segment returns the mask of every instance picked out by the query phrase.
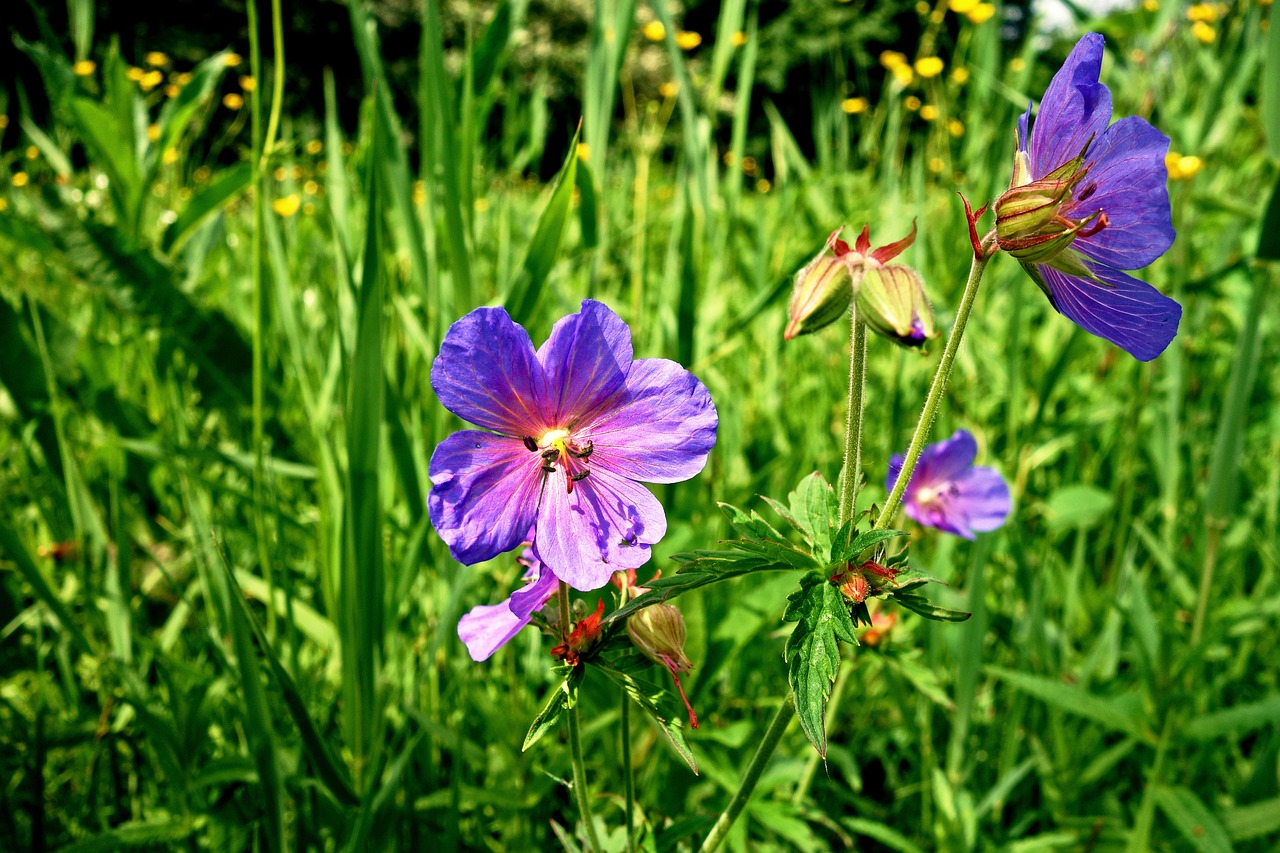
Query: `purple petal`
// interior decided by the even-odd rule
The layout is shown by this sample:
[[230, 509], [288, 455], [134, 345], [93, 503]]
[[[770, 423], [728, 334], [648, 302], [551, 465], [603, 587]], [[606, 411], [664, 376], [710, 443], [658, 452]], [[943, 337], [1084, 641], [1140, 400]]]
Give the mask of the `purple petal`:
[[547, 381], [546, 411], [553, 427], [566, 428], [581, 422], [588, 422], [602, 404], [623, 387], [632, 364], [633, 351], [629, 327], [603, 303], [584, 299], [580, 313], [567, 316], [556, 323], [548, 339], [536, 353]]
[[576, 483], [572, 494], [560, 487], [558, 478], [550, 478], [539, 509], [537, 529], [533, 547], [538, 558], [560, 578], [578, 590], [589, 591], [605, 586], [614, 571], [638, 568], [649, 559], [651, 546], [666, 533], [666, 520], [662, 506], [644, 486], [595, 466], [588, 478]]
[[433, 525], [458, 562], [469, 565], [491, 558], [520, 544], [534, 523], [543, 479], [538, 455], [528, 451], [520, 440], [474, 430], [464, 430], [451, 435], [438, 445], [431, 459], [429, 471], [433, 485], [428, 501], [429, 514]]
[[460, 418], [487, 429], [513, 436], [540, 435], [550, 428], [542, 414], [545, 381], [531, 341], [526, 331], [512, 321], [503, 308], [480, 308], [469, 313], [451, 325], [431, 368], [431, 384], [442, 404]]
[[1076, 45], [1045, 91], [1031, 130], [1028, 150], [1033, 178], [1040, 178], [1079, 154], [1091, 137], [1100, 137], [1106, 129], [1112, 114], [1111, 96], [1107, 87], [1099, 82], [1104, 42], [1101, 34], [1087, 33]]
[[592, 469], [603, 468], [633, 480], [655, 483], [671, 483], [689, 479], [701, 471], [715, 442], [718, 422], [717, 411], [705, 386], [679, 364], [665, 359], [642, 359], [633, 363], [624, 391], [597, 421], [584, 429], [580, 435], [593, 442]]
[[960, 512], [954, 512], [940, 499], [924, 504], [910, 502], [903, 504], [906, 515], [921, 524], [971, 540], [975, 538], [973, 531], [968, 528], [965, 517]]
[[496, 605], [482, 605], [474, 608], [460, 619], [458, 625], [458, 636], [467, 647], [473, 661], [480, 662], [486, 660], [499, 648], [509, 641], [531, 621], [532, 613], [542, 607], [555, 591], [558, 580], [552, 572], [544, 569], [535, 581], [514, 593], [508, 600]]
[[1056, 308], [1080, 327], [1119, 346], [1141, 361], [1150, 361], [1164, 351], [1177, 332], [1182, 310], [1180, 305], [1148, 284], [1124, 273], [1099, 264], [1090, 264], [1091, 269], [1105, 284], [1071, 276], [1043, 265], [1036, 267], [1053, 297]]
[[1167, 184], [1167, 170], [1164, 160], [1170, 140], [1141, 117], [1129, 117], [1113, 123], [1090, 151], [1088, 160], [1093, 164], [1086, 179], [1076, 190], [1077, 203], [1063, 214], [1072, 219], [1082, 219], [1099, 210], [1105, 211], [1109, 224], [1094, 235], [1077, 239], [1072, 245], [1091, 258], [1112, 267], [1129, 270], [1138, 269], [1154, 261], [1172, 245], [1174, 238]]
[[967, 430], [959, 429], [949, 438], [926, 446], [921, 454], [912, 477], [912, 487], [935, 486], [953, 480], [970, 467], [976, 457], [977, 447], [974, 437]]
[[951, 502], [952, 508], [964, 517], [964, 526], [974, 531], [983, 532], [994, 530], [1001, 526], [1011, 511], [1011, 500], [1009, 488], [1003, 477], [995, 469], [988, 467], [973, 467], [952, 482], [957, 491]]

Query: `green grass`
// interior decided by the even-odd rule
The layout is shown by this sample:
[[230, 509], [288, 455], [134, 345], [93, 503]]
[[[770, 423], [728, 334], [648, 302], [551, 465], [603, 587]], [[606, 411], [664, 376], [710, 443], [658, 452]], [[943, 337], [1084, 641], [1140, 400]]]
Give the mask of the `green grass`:
[[[903, 258], [922, 271], [944, 329], [958, 300], [970, 252], [957, 190], [984, 201], [1007, 182], [1015, 116], [1043, 88], [1060, 55], [1005, 54], [994, 23], [959, 28], [947, 72], [902, 91], [890, 82], [865, 114], [844, 115], [840, 80], [820, 100], [808, 157], [770, 101], [749, 96], [758, 36], [756, 4], [730, 3], [698, 52], [662, 47], [676, 96], [645, 90], [607, 32], [627, 33], [633, 3], [603, 3], [582, 64], [584, 158], [547, 147], [545, 96], [517, 97], [512, 36], [530, 12], [520, 3], [472, 30], [466, 45], [444, 45], [434, 3], [424, 12], [421, 89], [394, 101], [366, 12], [350, 13], [368, 90], [356, 136], [343, 137], [332, 87], [322, 127], [286, 113], [269, 148], [271, 10], [261, 7], [263, 56], [249, 56], [261, 83], [236, 136], [210, 144], [222, 93], [239, 90], [217, 54], [175, 98], [141, 90], [101, 33], [95, 74], [79, 78], [55, 45], [29, 45], [56, 106], [47, 127], [23, 120], [0, 159], [30, 180], [0, 191], [0, 583], [0, 846], [15, 849], [552, 849], [576, 831], [563, 731], [520, 751], [551, 686], [549, 641], [530, 628], [486, 664], [472, 664], [454, 632], [460, 614], [508, 595], [521, 571], [510, 557], [467, 569], [454, 563], [426, 520], [427, 466], [434, 444], [459, 425], [431, 395], [428, 370], [447, 324], [477, 304], [507, 304], [539, 340], [586, 296], [605, 300], [631, 324], [638, 356], [677, 357], [708, 384], [721, 415], [718, 445], [700, 478], [657, 490], [672, 524], [651, 566], [672, 572], [671, 553], [711, 545], [727, 533], [715, 500], [769, 512], [757, 495], [781, 497], [814, 469], [834, 480], [840, 461], [848, 339], [835, 329], [781, 344], [790, 276], [841, 223], [893, 240], [918, 221], [921, 239]], [[1104, 21], [1117, 114], [1145, 114], [1204, 169], [1170, 187], [1179, 241], [1145, 276], [1186, 308], [1179, 336], [1160, 360], [1144, 366], [1058, 317], [1009, 258], [991, 263], [934, 435], [966, 427], [1014, 486], [1015, 516], [972, 544], [909, 526], [913, 567], [948, 582], [937, 603], [974, 612], [964, 625], [931, 624], [904, 610], [883, 643], [847, 651], [844, 701], [828, 723], [829, 756], [806, 797], [792, 797], [812, 750], [794, 725], [730, 838], [733, 849], [1272, 850], [1280, 838], [1280, 647], [1280, 384], [1274, 263], [1254, 263], [1277, 163], [1266, 155], [1279, 47], [1261, 25], [1270, 8], [1234, 3], [1203, 46], [1173, 3]], [[613, 681], [589, 672], [582, 689], [588, 769], [609, 849], [622, 849], [621, 738], [629, 736], [647, 850], [694, 848], [728, 800], [786, 686], [781, 615], [795, 579], [768, 572], [681, 598], [695, 668], [686, 682], [703, 727], [688, 734], [701, 771], [697, 777], [639, 713], [623, 733]], [[863, 464], [878, 502], [889, 455], [905, 448], [935, 361], [872, 340]], [[530, 183], [520, 167], [541, 156], [566, 166], [559, 187]], [[399, 144], [406, 126], [421, 127], [419, 163]], [[218, 145], [242, 151], [237, 166], [202, 161]], [[903, 104], [908, 94], [940, 109], [931, 123]], [[295, 196], [300, 203], [285, 217], [271, 203]], [[395, 103], [418, 104], [414, 122], [396, 114]]]

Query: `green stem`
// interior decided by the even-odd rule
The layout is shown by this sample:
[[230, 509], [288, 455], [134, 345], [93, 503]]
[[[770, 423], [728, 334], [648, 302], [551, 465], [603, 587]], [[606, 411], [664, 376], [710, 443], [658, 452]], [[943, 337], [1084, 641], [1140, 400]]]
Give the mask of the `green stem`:
[[851, 340], [850, 369], [842, 476], [842, 483], [839, 507], [839, 520], [841, 525], [856, 515], [856, 504], [861, 476], [861, 452], [863, 433], [863, 419], [867, 346], [867, 328], [860, 318], [854, 304], [851, 308]]
[[1208, 602], [1212, 591], [1219, 542], [1225, 523], [1218, 519], [1211, 518], [1207, 520], [1207, 537], [1201, 579], [1194, 614], [1190, 643], [1193, 648], [1197, 646], [1201, 640], [1206, 619]]
[[634, 853], [634, 814], [635, 788], [630, 739], [631, 728], [630, 721], [630, 699], [623, 691], [621, 701], [620, 725], [622, 736], [622, 756], [624, 783], [625, 847], [626, 853]]
[[793, 694], [789, 691], [776, 712], [746, 770], [739, 786], [725, 811], [721, 815], [702, 844], [699, 853], [711, 853], [725, 840], [732, 825], [747, 803], [764, 769], [795, 714]]
[[[581, 727], [579, 716], [579, 699], [575, 700], [568, 710], [569, 734], [573, 775], [573, 790], [578, 807], [581, 821], [584, 825], [589, 850], [598, 853], [602, 848], [597, 835], [587, 791], [585, 764], [582, 746]], [[560, 581], [558, 596], [559, 626], [563, 637], [567, 638], [571, 625], [569, 604], [570, 588], [567, 583]]]
[[991, 256], [987, 249], [994, 236], [989, 235], [982, 242], [983, 251], [975, 254], [955, 320], [929, 390], [926, 400], [898, 477], [873, 527], [878, 529], [886, 526], [898, 508], [912, 473], [926, 442], [947, 384], [953, 365], [983, 274]]

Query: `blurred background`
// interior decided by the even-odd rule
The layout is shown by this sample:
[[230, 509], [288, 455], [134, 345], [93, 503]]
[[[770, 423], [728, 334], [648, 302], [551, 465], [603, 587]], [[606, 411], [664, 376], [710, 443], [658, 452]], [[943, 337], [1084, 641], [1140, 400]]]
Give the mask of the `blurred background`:
[[[793, 725], [728, 842], [733, 850], [1273, 850], [1280, 841], [1280, 463], [1276, 261], [1280, 258], [1280, 39], [1270, 2], [991, 3], [978, 0], [637, 3], [633, 0], [481, 2], [11, 0], [0, 14], [9, 40], [0, 57], [0, 849], [522, 850], [578, 848], [562, 731], [520, 751], [551, 686], [549, 639], [529, 628], [486, 663], [474, 664], [455, 635], [460, 614], [507, 597], [522, 571], [512, 555], [467, 569], [453, 562], [425, 517], [430, 452], [459, 423], [435, 401], [428, 372], [448, 324], [477, 305], [504, 304], [538, 341], [585, 297], [603, 299], [630, 323], [638, 355], [678, 359], [708, 384], [720, 412], [719, 444], [698, 479], [658, 488], [671, 528], [639, 579], [729, 534], [716, 500], [761, 511], [816, 469], [833, 481], [839, 470], [849, 339], [839, 327], [782, 344], [791, 277], [841, 224], [888, 243], [919, 223], [920, 237], [902, 259], [923, 272], [941, 329], [949, 328], [972, 252], [957, 191], [981, 204], [1008, 186], [1016, 122], [1084, 31], [1103, 32], [1116, 116], [1142, 115], [1171, 137], [1169, 187], [1178, 241], [1143, 277], [1185, 306], [1179, 337], [1157, 361], [1144, 365], [1058, 316], [1015, 262], [998, 257], [989, 268], [933, 437], [964, 427], [1013, 486], [1015, 512], [1003, 529], [967, 543], [907, 522], [913, 567], [949, 583], [933, 597], [974, 617], [954, 626], [891, 610], [846, 658], [824, 765]], [[644, 850], [694, 850], [726, 803], [786, 688], [781, 614], [796, 578], [769, 572], [681, 597], [694, 669], [685, 683], [703, 726], [689, 735], [701, 771], [695, 776], [640, 714], [624, 731], [612, 682], [588, 675], [582, 692], [588, 767], [608, 850], [623, 850], [621, 739], [633, 749]], [[888, 456], [905, 448], [941, 346], [922, 355], [871, 341], [864, 503], [883, 500]]]

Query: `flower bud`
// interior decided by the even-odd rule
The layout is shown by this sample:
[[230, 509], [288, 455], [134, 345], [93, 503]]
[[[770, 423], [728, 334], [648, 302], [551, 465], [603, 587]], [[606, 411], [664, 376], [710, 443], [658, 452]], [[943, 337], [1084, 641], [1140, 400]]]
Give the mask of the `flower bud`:
[[683, 650], [686, 637], [686, 631], [682, 615], [676, 607], [666, 604], [655, 604], [638, 611], [627, 620], [627, 631], [636, 646], [648, 657], [656, 663], [676, 672], [687, 672], [693, 667]]
[[1090, 236], [1108, 225], [1106, 215], [1099, 210], [1077, 220], [1071, 217], [1082, 212], [1080, 206], [1094, 191], [1086, 179], [1090, 168], [1084, 162], [1089, 146], [1088, 142], [1078, 156], [1037, 180], [1031, 180], [1028, 155], [1022, 150], [1015, 155], [1015, 168], [1010, 187], [995, 203], [997, 246], [1025, 264], [1048, 264], [1070, 274], [1092, 276], [1078, 259], [1066, 251], [1077, 236]]
[[923, 280], [915, 270], [905, 265], [897, 264], [883, 265], [867, 264], [856, 297], [858, 316], [875, 332], [903, 346], [914, 348], [922, 347], [927, 340], [937, 335], [931, 308], [925, 295]]
[[838, 231], [832, 235], [823, 251], [796, 274], [789, 310], [789, 321], [784, 334], [785, 340], [816, 331], [838, 320], [849, 307], [853, 297], [853, 277], [849, 264], [832, 250], [839, 244]]

